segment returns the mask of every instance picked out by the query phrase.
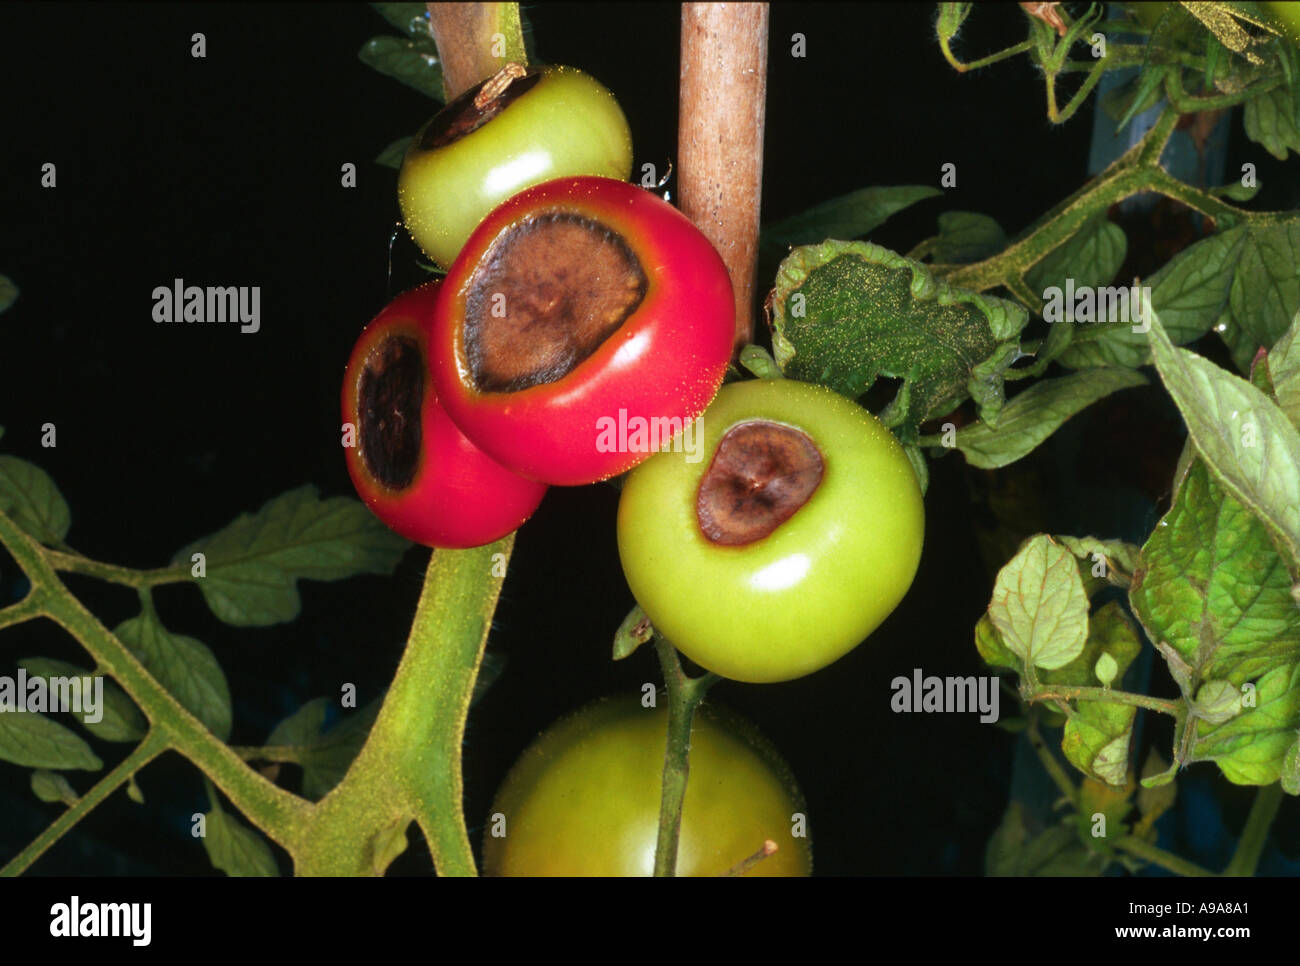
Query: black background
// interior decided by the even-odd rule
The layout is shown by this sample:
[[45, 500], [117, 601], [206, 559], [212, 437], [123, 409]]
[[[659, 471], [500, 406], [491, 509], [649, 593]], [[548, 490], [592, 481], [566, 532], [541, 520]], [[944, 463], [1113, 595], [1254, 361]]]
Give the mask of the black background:
[[[371, 161], [392, 139], [413, 132], [435, 109], [422, 95], [363, 66], [355, 54], [365, 39], [393, 31], [366, 5], [292, 5], [0, 6], [7, 113], [0, 139], [0, 269], [22, 289], [18, 302], [0, 318], [0, 446], [49, 470], [73, 509], [70, 543], [88, 556], [138, 567], [160, 566], [181, 546], [307, 481], [327, 495], [352, 493], [339, 445], [338, 381], [354, 338], [390, 295], [420, 280], [413, 244], [399, 237], [388, 281], [389, 235], [398, 216], [394, 172]], [[970, 631], [987, 602], [992, 579], [977, 550], [963, 465], [955, 457], [933, 464], [924, 559], [911, 594], [869, 642], [828, 669], [796, 682], [758, 687], [723, 682], [714, 696], [752, 718], [788, 759], [808, 799], [818, 874], [979, 874], [985, 845], [1008, 800], [1013, 737], [964, 715], [893, 715], [888, 682], [899, 673], [982, 674]], [[773, 6], [763, 216], [776, 219], [860, 186], [938, 182], [941, 164], [957, 165], [958, 187], [899, 216], [872, 238], [904, 251], [933, 232], [937, 213], [957, 209], [990, 212], [1013, 234], [1084, 181], [1092, 109], [1059, 129], [1046, 122], [1041, 79], [1023, 58], [963, 77], [944, 64], [933, 37], [933, 4], [803, 5]], [[507, 660], [505, 672], [471, 716], [465, 751], [466, 804], [473, 835], [510, 763], [546, 724], [593, 698], [659, 680], [652, 653], [610, 662], [610, 637], [632, 602], [619, 570], [613, 525], [618, 492], [603, 485], [553, 490], [520, 536], [490, 645]], [[226, 668], [235, 702], [234, 744], [256, 744], [302, 702], [355, 681], [363, 703], [379, 694], [397, 665], [428, 552], [413, 548], [394, 577], [302, 584], [302, 618], [266, 629], [232, 629], [211, 617], [193, 587], [162, 588], [154, 595], [166, 625], [207, 642]], [[540, 58], [585, 68], [616, 93], [633, 129], [636, 168], [675, 156], [678, 13], [674, 4], [527, 4]], [[200, 845], [189, 836], [189, 813], [208, 809], [196, 770], [173, 754], [142, 771], [143, 808], [116, 794], [34, 866], [35, 874], [213, 874]], [[233, 326], [155, 325], [151, 290], [180, 276], [189, 284], [262, 286], [262, 331], [247, 336]], [[27, 770], [0, 764], [0, 861], [15, 853], [59, 812], [30, 795]], [[0, 635], [0, 665], [38, 654], [82, 660], [76, 645], [46, 623]], [[990, 50], [1024, 35], [1019, 13], [1012, 4], [979, 8], [962, 40], [967, 50]], [[133, 593], [72, 576], [68, 583], [111, 626], [137, 610]], [[418, 838], [393, 872], [428, 872], [428, 852]], [[11, 561], [0, 553], [0, 602], [21, 592]], [[57, 189], [39, 188], [42, 163], [57, 164]], [[358, 187], [340, 187], [342, 163], [358, 165]], [[207, 35], [207, 58], [190, 57], [193, 32]], [[790, 57], [792, 33], [806, 34], [807, 58]], [[57, 448], [39, 446], [44, 422], [57, 425]], [[123, 747], [94, 745], [110, 767]]]

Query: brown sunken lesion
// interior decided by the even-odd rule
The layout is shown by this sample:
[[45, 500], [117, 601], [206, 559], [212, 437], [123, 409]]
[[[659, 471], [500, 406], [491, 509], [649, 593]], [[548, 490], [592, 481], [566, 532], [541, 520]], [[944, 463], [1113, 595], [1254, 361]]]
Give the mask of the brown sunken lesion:
[[464, 329], [467, 361], [476, 387], [483, 392], [511, 392], [559, 380], [596, 351], [642, 303], [649, 283], [640, 262], [621, 235], [594, 220], [572, 212], [554, 211], [534, 214], [508, 227], [493, 243], [467, 282]]
[[797, 428], [765, 420], [752, 420], [735, 425], [723, 435], [697, 491], [697, 519], [702, 534], [712, 543], [727, 546], [747, 545], [768, 536], [806, 504], [818, 488], [825, 474], [824, 458], [812, 438]]
[[[418, 149], [428, 151], [450, 144], [466, 136], [486, 124], [521, 96], [533, 88], [543, 78], [540, 68], [524, 68], [511, 63], [500, 73], [472, 87], [445, 105], [424, 127], [417, 136], [416, 145]], [[511, 67], [517, 69], [509, 73]]]
[[405, 489], [413, 480], [419, 465], [422, 437], [421, 415], [424, 391], [424, 365], [418, 342], [409, 336], [388, 338], [370, 352], [358, 386], [359, 429], [360, 452], [367, 469], [376, 480], [390, 489]]

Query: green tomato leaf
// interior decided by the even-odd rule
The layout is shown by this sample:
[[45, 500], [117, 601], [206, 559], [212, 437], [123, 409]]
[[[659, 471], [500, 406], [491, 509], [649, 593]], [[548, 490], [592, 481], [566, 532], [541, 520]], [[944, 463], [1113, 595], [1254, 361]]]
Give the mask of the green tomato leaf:
[[413, 135], [396, 139], [392, 142], [374, 159], [377, 163], [395, 170], [400, 169], [407, 149], [413, 139]]
[[783, 250], [790, 246], [814, 244], [829, 239], [851, 240], [866, 235], [881, 225], [892, 215], [922, 200], [943, 194], [937, 188], [919, 185], [879, 186], [860, 189], [819, 204], [797, 215], [773, 222], [763, 227], [759, 245], [772, 250]]
[[46, 803], [60, 802], [69, 806], [75, 803], [78, 797], [71, 785], [62, 774], [44, 770], [33, 771], [31, 778], [31, 789], [38, 799]]
[[444, 101], [443, 75], [435, 43], [432, 38], [408, 39], [386, 35], [371, 38], [359, 49], [358, 56], [363, 63], [383, 74], [399, 81], [440, 103]]
[[[1150, 289], [1151, 302], [1172, 340], [1179, 344], [1193, 341], [1206, 333], [1216, 323], [1227, 306], [1229, 291], [1244, 244], [1244, 228], [1235, 228], [1199, 241], [1182, 251], [1142, 284]], [[1096, 314], [1105, 321], [1062, 323], [1075, 325], [1071, 344], [1059, 359], [1062, 365], [1076, 369], [1104, 366], [1138, 367], [1149, 363], [1150, 352], [1145, 320], [1134, 320], [1134, 306], [1119, 299], [1120, 294], [1132, 290], [1115, 288], [1107, 293], [1107, 311]], [[1118, 310], [1109, 309], [1113, 300]]]
[[6, 275], [0, 274], [0, 312], [3, 312], [10, 308], [17, 299], [19, 294], [19, 290], [11, 278]]
[[43, 544], [50, 545], [58, 544], [65, 538], [70, 525], [70, 513], [67, 503], [49, 475], [42, 469], [24, 460], [9, 455], [0, 455], [0, 512], [5, 512], [26, 532]]
[[934, 262], [955, 264], [976, 262], [1001, 252], [1007, 246], [1007, 235], [993, 218], [979, 213], [959, 211], [942, 213], [938, 219], [939, 233], [933, 251]]
[[1143, 547], [1130, 592], [1131, 605], [1151, 640], [1171, 645], [1189, 667], [1189, 680], [1227, 680], [1238, 686], [1270, 670], [1300, 660], [1300, 614], [1291, 595], [1291, 579], [1264, 526], [1243, 505], [1227, 495], [1200, 460], [1194, 461], [1170, 508]]
[[832, 242], [796, 249], [780, 264], [773, 301], [773, 340], [776, 359], [788, 377], [824, 384], [853, 399], [865, 393], [881, 375], [904, 380], [901, 390], [880, 418], [890, 427], [900, 427], [904, 442], [913, 442], [920, 422], [948, 412], [970, 395], [975, 397], [982, 418], [993, 424], [1003, 401], [1003, 373], [1019, 355], [1018, 335], [1029, 317], [1022, 306], [1002, 299], [954, 289], [923, 265], [867, 242]]
[[16, 700], [24, 700], [26, 696], [5, 695], [4, 689], [0, 687], [0, 759], [31, 768], [100, 770], [102, 762], [83, 739], [66, 727], [37, 712], [11, 710]]
[[172, 564], [189, 569], [193, 553], [205, 554], [206, 576], [194, 578], [215, 616], [235, 626], [263, 626], [293, 620], [301, 609], [296, 584], [297, 579], [336, 580], [366, 573], [390, 574], [410, 544], [386, 528], [360, 501], [346, 497], [320, 499], [315, 488], [307, 485], [269, 500], [256, 514], [244, 514], [221, 531], [183, 548], [175, 557]]
[[1300, 72], [1296, 72], [1289, 82], [1285, 80], [1268, 92], [1256, 96], [1245, 102], [1243, 113], [1243, 125], [1247, 137], [1259, 144], [1275, 158], [1285, 160], [1289, 151], [1300, 153], [1300, 115], [1297, 110], [1300, 105]]
[[428, 10], [425, 4], [416, 2], [406, 3], [381, 3], [377, 2], [370, 5], [378, 13], [392, 26], [415, 40], [432, 39]]
[[229, 738], [232, 717], [230, 693], [225, 676], [217, 660], [209, 648], [197, 639], [169, 632], [151, 609], [118, 625], [114, 633], [145, 667], [158, 683], [172, 694], [175, 699], [224, 742]]
[[1125, 233], [1118, 225], [1110, 221], [1101, 213], [1086, 222], [1064, 242], [1049, 252], [1026, 273], [1025, 280], [1030, 289], [1047, 299], [1046, 292], [1054, 287], [1064, 292], [1070, 278], [1076, 288], [1106, 286], [1114, 279], [1124, 261], [1127, 245]]
[[346, 711], [341, 721], [326, 731], [325, 722], [331, 698], [319, 697], [307, 702], [292, 715], [280, 723], [267, 738], [266, 745], [291, 750], [285, 760], [293, 760], [303, 768], [302, 794], [313, 801], [322, 798], [340, 782], [363, 745], [382, 703], [377, 700], [359, 710]]
[[1246, 372], [1259, 346], [1270, 347], [1287, 331], [1300, 308], [1300, 216], [1284, 222], [1266, 225], [1250, 225], [1245, 229], [1239, 259], [1230, 286], [1227, 324], [1237, 330], [1239, 337], [1233, 346], [1233, 357], [1240, 371]]
[[1109, 582], [1114, 574], [1119, 574], [1125, 584], [1134, 571], [1140, 550], [1137, 546], [1120, 540], [1103, 540], [1090, 536], [1080, 537], [1056, 535], [1055, 539], [1072, 552], [1083, 566], [1089, 568], [1085, 577]]
[[1253, 688], [1240, 695], [1243, 706], [1240, 713], [1219, 724], [1204, 717], [1194, 723], [1196, 730], [1188, 761], [1213, 760], [1230, 782], [1246, 785], [1267, 785], [1280, 780], [1289, 752], [1295, 743], [1300, 722], [1300, 663], [1276, 668], [1263, 676]]
[[279, 869], [271, 849], [261, 834], [248, 827], [224, 811], [210, 790], [212, 809], [206, 813], [205, 834], [202, 838], [204, 848], [213, 866], [231, 877], [274, 877], [279, 875]]
[[1166, 811], [1174, 806], [1177, 795], [1177, 787], [1174, 781], [1178, 769], [1176, 765], [1170, 766], [1154, 748], [1149, 751], [1142, 769], [1140, 787], [1137, 796], [1137, 804], [1142, 816], [1144, 824], [1149, 827]]
[[1279, 406], [1294, 426], [1300, 429], [1300, 339], [1296, 338], [1300, 330], [1300, 312], [1298, 312], [1287, 331], [1268, 351], [1263, 367], [1263, 375], [1267, 377], [1268, 389], [1257, 385], [1262, 391], [1270, 392]]
[[1042, 671], [1040, 681], [1046, 685], [1095, 686], [1105, 683], [1096, 675], [1096, 665], [1105, 656], [1114, 663], [1114, 680], [1121, 680], [1131, 664], [1140, 652], [1140, 642], [1135, 629], [1118, 603], [1111, 600], [1090, 616], [1088, 624], [1088, 637], [1084, 647], [1074, 659], [1059, 668]]
[[1229, 493], [1264, 522], [1285, 547], [1293, 574], [1300, 566], [1300, 434], [1277, 405], [1246, 381], [1225, 371], [1193, 352], [1172, 346], [1158, 318], [1153, 318], [1150, 335], [1154, 360], [1161, 377], [1184, 418], [1197, 451]]
[[1005, 644], [1000, 634], [987, 613], [981, 616], [975, 628], [975, 642], [977, 650], [986, 663], [995, 667], [1001, 667], [1019, 671], [1023, 669], [1023, 663]]
[[1007, 648], [1026, 663], [1048, 670], [1065, 667], [1083, 651], [1088, 635], [1088, 601], [1073, 555], [1041, 533], [1029, 539], [1013, 559], [999, 571], [988, 612], [991, 620], [1001, 634]]
[[[102, 705], [99, 709], [100, 720], [95, 722], [85, 721], [85, 714], [78, 714], [74, 717], [93, 735], [101, 740], [111, 742], [135, 742], [143, 738], [147, 729], [147, 723], [143, 715], [124, 691], [105, 678], [103, 682]], [[25, 669], [29, 677], [53, 677], [86, 678], [93, 676], [93, 672], [66, 662], [44, 658], [28, 658], [19, 662], [19, 666]]]
[[[1145, 377], [1128, 369], [1100, 368], [1036, 382], [1016, 396], [1001, 409], [995, 429], [981, 420], [956, 430], [953, 442], [970, 465], [983, 469], [995, 469], [1014, 463], [1039, 446], [1068, 419], [1096, 401], [1121, 389], [1146, 384]], [[934, 445], [942, 440], [942, 435], [921, 438], [922, 445]]]
[[1098, 876], [1104, 868], [1105, 860], [1093, 855], [1081, 845], [1074, 831], [1062, 823], [1042, 829], [1030, 829], [1023, 804], [1013, 799], [1008, 805], [1001, 824], [991, 837], [986, 848], [985, 869], [988, 876]]
[[1195, 699], [1189, 702], [1190, 711], [1196, 717], [1212, 724], [1221, 724], [1237, 716], [1242, 709], [1242, 694], [1231, 682], [1219, 680], [1205, 682], [1197, 692]]

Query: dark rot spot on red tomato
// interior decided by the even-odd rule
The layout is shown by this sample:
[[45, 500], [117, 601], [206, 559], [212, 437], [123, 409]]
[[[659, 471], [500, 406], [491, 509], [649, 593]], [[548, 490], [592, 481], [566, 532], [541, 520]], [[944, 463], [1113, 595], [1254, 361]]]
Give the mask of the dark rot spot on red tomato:
[[410, 485], [417, 471], [421, 452], [422, 430], [420, 414], [425, 391], [424, 364], [418, 343], [411, 337], [396, 337], [385, 340], [374, 348], [367, 359], [358, 390], [360, 414], [359, 439], [361, 454], [371, 475], [386, 487], [403, 490]]
[[697, 516], [701, 532], [712, 543], [730, 546], [747, 545], [765, 537], [796, 513], [811, 497], [823, 479], [825, 468], [823, 456], [812, 438], [799, 429], [765, 420], [752, 420], [735, 425], [722, 437], [697, 492]]
[[432, 150], [452, 143], [472, 133], [490, 121], [521, 96], [533, 88], [542, 78], [542, 70], [535, 68], [529, 69], [511, 64], [494, 76], [471, 88], [450, 102], [431, 119], [418, 136], [417, 147], [421, 150]]
[[483, 392], [509, 392], [556, 381], [569, 373], [599, 348], [636, 310], [646, 296], [647, 276], [635, 254], [619, 234], [594, 220], [567, 211], [537, 213], [510, 226], [494, 242], [468, 280], [464, 321], [466, 354], [476, 387]]

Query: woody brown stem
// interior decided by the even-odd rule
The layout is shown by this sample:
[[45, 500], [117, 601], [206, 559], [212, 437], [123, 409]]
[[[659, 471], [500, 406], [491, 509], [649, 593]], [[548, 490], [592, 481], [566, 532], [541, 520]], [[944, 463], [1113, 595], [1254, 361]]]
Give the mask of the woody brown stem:
[[755, 308], [754, 300], [761, 196], [769, 12], [767, 3], [684, 3], [682, 8], [678, 154], [681, 209], [715, 245], [728, 267], [735, 295], [736, 351], [752, 340]]

